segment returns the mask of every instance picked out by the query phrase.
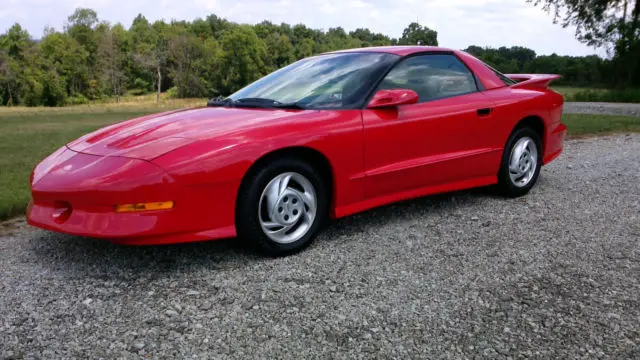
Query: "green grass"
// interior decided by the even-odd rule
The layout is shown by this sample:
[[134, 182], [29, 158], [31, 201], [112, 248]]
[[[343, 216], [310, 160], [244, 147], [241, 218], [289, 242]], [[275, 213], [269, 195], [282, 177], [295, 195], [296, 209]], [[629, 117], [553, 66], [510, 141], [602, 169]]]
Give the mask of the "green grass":
[[634, 88], [629, 88], [627, 89], [614, 89], [603, 91], [590, 89], [578, 92], [573, 95], [573, 101], [582, 102], [598, 102], [621, 103], [640, 103], [640, 89]]
[[636, 88], [616, 89], [591, 88], [583, 87], [556, 86], [552, 86], [552, 89], [558, 92], [564, 96], [565, 101], [570, 102], [603, 102], [626, 103], [640, 103], [640, 89]]
[[[31, 171], [35, 165], [62, 145], [82, 135], [109, 124], [145, 114], [166, 110], [169, 107], [155, 107], [147, 104], [143, 106], [82, 106], [52, 109], [36, 108], [0, 108], [0, 171], [0, 221], [24, 213], [30, 195], [28, 182]], [[618, 132], [640, 132], [640, 118], [613, 116], [575, 115], [564, 115], [564, 121], [568, 127], [570, 136], [580, 136]], [[181, 107], [188, 104], [182, 103], [173, 107]]]
[[8, 218], [24, 213], [30, 195], [29, 188], [29, 177], [34, 166], [51, 153], [68, 142], [82, 135], [107, 125], [142, 115], [166, 110], [170, 108], [183, 106], [165, 106], [155, 107], [147, 105], [140, 107], [129, 106], [117, 107], [108, 106], [98, 107], [88, 107], [84, 106], [63, 108], [46, 109], [42, 108], [0, 108], [0, 221]]
[[574, 137], [600, 135], [623, 132], [640, 132], [640, 117], [616, 116], [595, 115], [575, 114], [565, 114], [562, 121], [567, 125], [569, 137]]
[[558, 92], [564, 96], [565, 101], [570, 102], [577, 101], [576, 97], [585, 92], [599, 93], [603, 93], [607, 91], [606, 89], [598, 88], [577, 87], [569, 86], [554, 86], [550, 87], [555, 91]]
[[602, 89], [591, 89], [582, 87], [560, 86], [552, 86], [551, 88], [555, 91], [563, 95], [565, 99], [565, 101], [573, 101], [575, 94], [586, 90], [590, 90], [605, 91]]

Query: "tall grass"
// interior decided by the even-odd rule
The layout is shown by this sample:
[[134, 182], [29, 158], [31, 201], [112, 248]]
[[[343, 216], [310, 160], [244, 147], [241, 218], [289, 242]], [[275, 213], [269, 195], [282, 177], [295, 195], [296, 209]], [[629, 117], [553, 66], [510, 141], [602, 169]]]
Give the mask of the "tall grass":
[[613, 89], [577, 87], [563, 86], [554, 86], [551, 88], [564, 96], [565, 101], [570, 102], [602, 102], [625, 103], [640, 103], [640, 88]]
[[628, 89], [599, 90], [599, 91], [588, 89], [577, 92], [573, 95], [573, 101], [582, 102], [602, 102], [625, 103], [640, 103], [640, 88], [630, 88]]
[[206, 105], [207, 99], [194, 98], [180, 99], [172, 99], [163, 94], [158, 103], [155, 94], [139, 96], [122, 96], [117, 104], [113, 98], [107, 99], [95, 100], [85, 104], [73, 105], [62, 107], [36, 107], [14, 106], [15, 107], [0, 106], [0, 115], [34, 114], [53, 113], [84, 113], [101, 112], [99, 113], [111, 112], [134, 111], [140, 109], [152, 112], [158, 112], [171, 109], [197, 107]]

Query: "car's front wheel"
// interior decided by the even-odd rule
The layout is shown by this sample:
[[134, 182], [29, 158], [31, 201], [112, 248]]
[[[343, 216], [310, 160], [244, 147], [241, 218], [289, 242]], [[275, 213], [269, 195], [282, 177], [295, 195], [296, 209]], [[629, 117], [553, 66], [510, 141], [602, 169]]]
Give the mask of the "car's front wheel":
[[542, 163], [542, 150], [540, 136], [534, 129], [527, 127], [523, 127], [515, 130], [511, 135], [505, 147], [498, 177], [498, 185], [499, 189], [503, 195], [511, 197], [516, 197], [524, 195], [529, 192], [536, 182], [539, 175]]
[[324, 179], [315, 169], [305, 162], [294, 158], [282, 158], [269, 163], [253, 173], [246, 179], [238, 196], [236, 219], [237, 232], [240, 238], [253, 248], [268, 255], [275, 256], [287, 255], [302, 250], [310, 244], [327, 217], [328, 209], [327, 193]]

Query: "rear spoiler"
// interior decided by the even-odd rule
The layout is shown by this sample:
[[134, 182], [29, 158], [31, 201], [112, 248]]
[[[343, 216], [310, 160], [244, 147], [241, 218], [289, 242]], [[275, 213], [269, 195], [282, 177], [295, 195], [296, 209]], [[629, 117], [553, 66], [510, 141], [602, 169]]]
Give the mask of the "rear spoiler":
[[561, 78], [561, 75], [552, 74], [504, 74], [509, 78], [518, 82], [510, 87], [517, 88], [542, 89], [547, 88], [550, 83], [555, 80]]

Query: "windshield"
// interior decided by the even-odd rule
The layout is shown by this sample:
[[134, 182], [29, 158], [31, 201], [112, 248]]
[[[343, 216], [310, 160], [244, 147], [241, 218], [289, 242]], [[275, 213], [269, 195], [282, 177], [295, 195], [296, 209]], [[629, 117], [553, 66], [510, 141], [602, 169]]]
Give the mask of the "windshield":
[[301, 60], [268, 75], [229, 96], [232, 101], [240, 102], [244, 99], [268, 99], [274, 103], [287, 104], [295, 104], [302, 108], [322, 108], [326, 109], [345, 108], [355, 108], [361, 106], [368, 92], [383, 73], [398, 59], [397, 55], [382, 53], [342, 53], [321, 55]]

